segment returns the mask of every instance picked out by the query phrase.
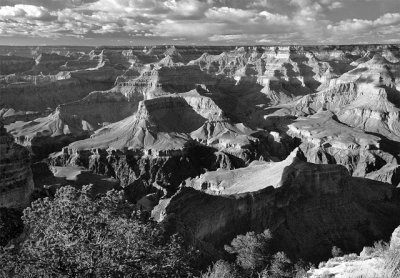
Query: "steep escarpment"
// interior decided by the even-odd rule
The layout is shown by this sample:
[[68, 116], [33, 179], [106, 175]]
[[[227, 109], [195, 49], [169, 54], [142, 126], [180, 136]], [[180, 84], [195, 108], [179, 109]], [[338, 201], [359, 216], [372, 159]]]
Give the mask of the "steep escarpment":
[[34, 187], [30, 165], [30, 158], [29, 151], [25, 148], [15, 143], [13, 137], [8, 133], [6, 131], [2, 123], [0, 121], [0, 199], [0, 207], [22, 208], [28, 206], [30, 201], [30, 196], [33, 191]]
[[[387, 238], [400, 221], [396, 213], [400, 205], [393, 195], [394, 187], [383, 183], [357, 178], [352, 178], [344, 167], [336, 165], [320, 165], [303, 162], [301, 152], [296, 150], [286, 161], [277, 164], [251, 165], [249, 171], [253, 172], [249, 181], [250, 174], [240, 174], [240, 170], [232, 170], [231, 182], [223, 184], [223, 178], [220, 179], [220, 191], [214, 192], [206, 180], [210, 175], [202, 177], [193, 184], [200, 184], [200, 190], [185, 186], [169, 199], [163, 200], [153, 211], [153, 215], [156, 219], [174, 227], [212, 253], [215, 248], [227, 243], [235, 236], [250, 231], [260, 232], [267, 228], [275, 234], [277, 247], [291, 255], [311, 260], [318, 260], [329, 256], [333, 245], [342, 246], [347, 250], [357, 250], [377, 239]], [[219, 174], [217, 170], [212, 181]]]

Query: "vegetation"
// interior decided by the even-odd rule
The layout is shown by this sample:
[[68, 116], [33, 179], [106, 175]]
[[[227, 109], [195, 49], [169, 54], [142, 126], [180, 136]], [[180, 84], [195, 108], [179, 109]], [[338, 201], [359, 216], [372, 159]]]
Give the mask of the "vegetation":
[[342, 249], [336, 246], [333, 246], [331, 252], [331, 253], [334, 258], [337, 257], [343, 256], [343, 252]]
[[259, 270], [269, 262], [270, 258], [270, 249], [269, 247], [272, 236], [269, 230], [265, 230], [263, 233], [257, 234], [253, 232], [249, 232], [244, 235], [239, 235], [234, 239], [232, 241], [230, 247], [229, 245], [225, 246], [225, 249], [228, 253], [236, 255], [236, 263], [242, 268], [246, 270]]
[[[195, 277], [197, 273], [194, 260], [200, 258], [192, 247], [187, 247], [181, 238], [176, 234], [169, 237], [158, 224], [153, 222], [133, 205], [124, 200], [122, 192], [110, 191], [104, 196], [93, 198], [90, 186], [85, 186], [81, 190], [68, 186], [59, 189], [53, 198], [36, 199], [23, 213], [22, 219], [25, 226], [24, 237], [0, 250], [0, 277]], [[234, 263], [221, 260], [214, 263], [202, 277], [207, 278], [240, 278], [244, 277], [283, 278], [295, 277], [304, 272], [307, 267], [293, 264], [284, 252], [273, 253], [271, 247], [272, 236], [269, 229], [259, 234], [251, 232], [238, 236], [224, 249], [236, 258]]]
[[225, 246], [225, 250], [229, 253], [236, 256], [236, 263], [232, 264], [225, 261], [217, 261], [201, 278], [233, 277], [231, 278], [242, 277], [283, 278], [297, 278], [304, 277], [307, 271], [311, 266], [301, 262], [294, 264], [287, 256], [284, 252], [278, 252], [274, 254], [271, 245], [272, 236], [270, 230], [265, 230], [263, 233], [257, 234], [253, 232], [249, 232], [244, 235], [239, 235], [234, 239], [232, 241], [230, 245]]
[[59, 189], [52, 200], [48, 198], [40, 199], [32, 203], [30, 208], [26, 209], [22, 218], [28, 231], [27, 236], [21, 244], [13, 248], [3, 248], [0, 252], [0, 273], [5, 277], [189, 277], [193, 275], [192, 259], [196, 257], [193, 250], [185, 247], [179, 236], [165, 237], [161, 229], [124, 200], [121, 193], [116, 191], [109, 191], [106, 196], [93, 199], [89, 195], [90, 187], [86, 186], [81, 191], [68, 186]]

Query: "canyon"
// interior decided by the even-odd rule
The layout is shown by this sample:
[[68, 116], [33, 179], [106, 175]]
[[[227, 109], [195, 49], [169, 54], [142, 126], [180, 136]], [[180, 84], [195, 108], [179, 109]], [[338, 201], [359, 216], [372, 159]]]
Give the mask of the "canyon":
[[238, 235], [250, 231], [261, 232], [268, 228], [275, 236], [277, 249], [285, 251], [289, 256], [318, 262], [329, 257], [332, 246], [336, 245], [349, 252], [360, 252], [362, 247], [381, 239], [388, 240], [400, 221], [400, 45], [341, 45], [335, 46], [225, 46], [74, 47], [0, 47], [1, 190], [7, 189], [8, 194], [1, 194], [0, 207], [28, 206], [30, 193], [55, 185], [93, 183], [100, 193], [112, 188], [122, 189], [127, 199], [152, 214], [153, 219], [181, 234], [212, 257], [219, 258], [224, 245]]

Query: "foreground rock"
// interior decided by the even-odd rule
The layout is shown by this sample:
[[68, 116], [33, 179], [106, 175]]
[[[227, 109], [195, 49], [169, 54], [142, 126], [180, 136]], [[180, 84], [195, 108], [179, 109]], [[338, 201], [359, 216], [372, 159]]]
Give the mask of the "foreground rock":
[[218, 171], [204, 174], [197, 179], [191, 180], [169, 199], [162, 200], [152, 213], [155, 219], [171, 225], [211, 253], [237, 235], [252, 231], [260, 232], [267, 228], [275, 235], [277, 248], [286, 252], [290, 255], [314, 261], [329, 257], [332, 246], [342, 246], [344, 250], [355, 251], [376, 240], [389, 237], [390, 233], [400, 222], [398, 215], [400, 204], [394, 195], [394, 187], [387, 184], [360, 178], [352, 178], [344, 167], [337, 165], [320, 165], [304, 162], [304, 157], [300, 150], [295, 150], [284, 162], [249, 165], [248, 168], [229, 171]]

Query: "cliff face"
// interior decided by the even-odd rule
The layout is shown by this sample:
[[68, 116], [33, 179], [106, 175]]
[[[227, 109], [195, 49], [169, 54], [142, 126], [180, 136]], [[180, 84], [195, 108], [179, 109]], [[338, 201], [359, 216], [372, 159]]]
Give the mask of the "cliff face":
[[[392, 230], [399, 224], [400, 220], [396, 214], [400, 206], [393, 194], [394, 187], [386, 184], [359, 178], [352, 178], [344, 167], [336, 165], [319, 165], [303, 162], [301, 152], [297, 152], [277, 168], [273, 164], [254, 168], [252, 175], [247, 174], [240, 178], [240, 174], [233, 173], [235, 179], [231, 186], [215, 193], [209, 190], [208, 184], [204, 178], [200, 178], [201, 189], [206, 191], [210, 194], [188, 187], [182, 187], [171, 199], [163, 200], [153, 211], [153, 215], [157, 220], [173, 226], [188, 237], [210, 251], [227, 243], [235, 236], [253, 230], [259, 233], [268, 227], [276, 236], [275, 243], [278, 249], [305, 259], [314, 260], [329, 257], [332, 246], [336, 245], [352, 252], [377, 239], [388, 238]], [[247, 184], [247, 189], [241, 185], [245, 184], [250, 177], [260, 177], [252, 179], [255, 184]], [[237, 194], [228, 194], [235, 187], [240, 189]], [[268, 167], [272, 170], [264, 170]], [[219, 175], [218, 171], [214, 174]]]
[[30, 166], [30, 155], [27, 149], [15, 143], [13, 137], [7, 133], [2, 123], [0, 123], [0, 200], [0, 207], [5, 207], [18, 208], [28, 206], [30, 199], [30, 195], [33, 191], [34, 187], [32, 174]]

